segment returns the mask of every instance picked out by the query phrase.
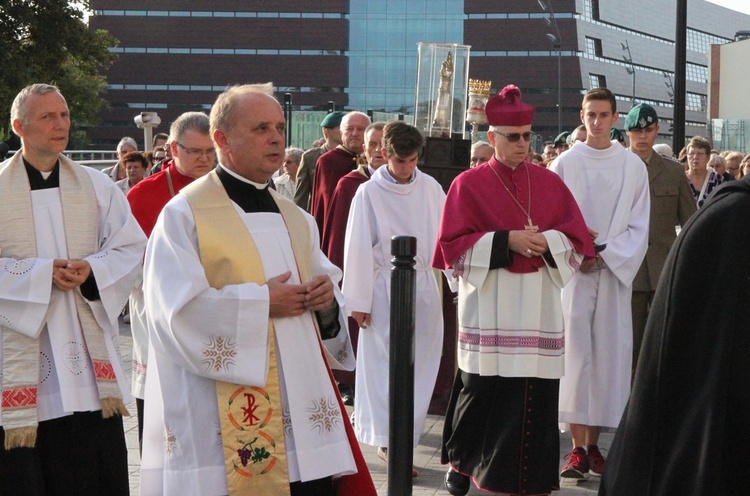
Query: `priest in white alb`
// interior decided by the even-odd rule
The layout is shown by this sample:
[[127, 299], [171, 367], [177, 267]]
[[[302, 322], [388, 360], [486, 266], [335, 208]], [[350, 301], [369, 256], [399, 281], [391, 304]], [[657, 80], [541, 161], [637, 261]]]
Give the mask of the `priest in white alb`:
[[36, 84], [24, 88], [15, 98], [11, 111], [12, 130], [21, 138], [22, 150], [0, 165], [0, 306], [2, 405], [0, 420], [0, 493], [4, 496], [129, 495], [128, 465], [122, 415], [129, 415], [124, 405], [131, 402], [119, 348], [118, 317], [139, 274], [146, 238], [131, 213], [125, 197], [106, 175], [75, 163], [62, 154], [68, 142], [71, 116], [65, 99], [54, 85]]
[[442, 462], [450, 464], [445, 483], [451, 495], [466, 495], [472, 481], [479, 489], [506, 494], [549, 494], [558, 487], [559, 434], [557, 427], [558, 381], [565, 371], [565, 346], [560, 291], [578, 269], [584, 257], [594, 258], [594, 252], [584, 220], [569, 190], [556, 175], [525, 160], [532, 136], [531, 127], [535, 109], [521, 102], [520, 90], [511, 84], [487, 102], [485, 110], [490, 128], [487, 136], [495, 151], [490, 161], [460, 174], [449, 188], [433, 267], [452, 270], [458, 281], [458, 370], [444, 426]]
[[314, 495], [376, 494], [327, 364], [351, 369], [354, 364], [341, 297], [336, 284], [341, 272], [321, 254], [314, 218], [268, 188], [268, 181], [284, 159], [285, 122], [280, 105], [273, 97], [272, 84], [236, 86], [219, 95], [210, 114], [211, 135], [217, 148], [219, 164], [215, 170], [185, 187], [165, 206], [150, 237], [146, 253], [143, 284], [148, 327], [151, 335], [146, 393], [141, 495]]

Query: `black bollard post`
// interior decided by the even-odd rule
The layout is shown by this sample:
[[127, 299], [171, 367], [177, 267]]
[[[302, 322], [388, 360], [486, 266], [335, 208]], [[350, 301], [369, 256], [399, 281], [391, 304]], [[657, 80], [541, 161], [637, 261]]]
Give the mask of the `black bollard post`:
[[410, 496], [412, 491], [414, 404], [414, 338], [416, 291], [416, 274], [414, 269], [417, 241], [415, 237], [407, 236], [394, 236], [391, 240], [392, 267], [391, 280], [389, 372], [389, 436], [388, 459], [388, 496]]

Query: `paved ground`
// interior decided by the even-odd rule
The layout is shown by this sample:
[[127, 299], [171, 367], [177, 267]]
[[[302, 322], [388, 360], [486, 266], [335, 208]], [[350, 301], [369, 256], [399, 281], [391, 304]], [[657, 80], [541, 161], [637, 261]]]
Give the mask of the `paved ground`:
[[[443, 416], [428, 416], [426, 430], [414, 455], [414, 462], [420, 473], [414, 480], [412, 495], [417, 496], [448, 495], [443, 482], [446, 467], [440, 464], [440, 442], [443, 425]], [[131, 494], [135, 496], [139, 494], [139, 481], [140, 459], [138, 446], [136, 410], [135, 403], [127, 406], [133, 415], [125, 419], [125, 427], [128, 450], [129, 467], [131, 486]], [[387, 496], [387, 481], [386, 464], [376, 457], [376, 448], [365, 445], [360, 445], [379, 495]], [[553, 493], [556, 496], [577, 496], [598, 494], [599, 479], [592, 478], [573, 487], [566, 487]], [[131, 368], [129, 357], [131, 356], [132, 342], [129, 325], [121, 325], [121, 348], [126, 361], [126, 369], [129, 375]], [[612, 440], [613, 433], [604, 433], [601, 437], [600, 446], [605, 456]], [[566, 434], [561, 434], [561, 459], [570, 447], [570, 437]], [[473, 487], [468, 496], [485, 495], [489, 494]]]

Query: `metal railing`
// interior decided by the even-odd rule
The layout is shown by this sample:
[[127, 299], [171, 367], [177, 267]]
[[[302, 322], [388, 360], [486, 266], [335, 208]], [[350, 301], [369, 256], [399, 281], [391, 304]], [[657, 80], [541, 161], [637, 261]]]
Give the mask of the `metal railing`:
[[[62, 153], [72, 160], [80, 164], [100, 170], [113, 165], [117, 163], [116, 151], [88, 150], [67, 150]], [[16, 149], [8, 152], [5, 157], [0, 157], [0, 161], [13, 156], [16, 152]]]

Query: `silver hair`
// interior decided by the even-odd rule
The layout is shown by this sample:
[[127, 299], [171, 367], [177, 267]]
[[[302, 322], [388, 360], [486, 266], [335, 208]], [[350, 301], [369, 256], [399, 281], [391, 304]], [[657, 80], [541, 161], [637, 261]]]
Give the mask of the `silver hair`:
[[116, 152], [119, 153], [121, 148], [123, 145], [127, 145], [133, 147], [135, 151], [138, 151], [138, 146], [136, 141], [132, 137], [128, 137], [126, 136], [121, 139], [118, 144], [116, 148]]
[[10, 118], [11, 130], [13, 127], [13, 122], [16, 120], [20, 120], [24, 126], [27, 122], [28, 100], [32, 95], [44, 95], [52, 92], [56, 92], [62, 96], [62, 95], [57, 87], [53, 85], [37, 83], [28, 86], [24, 88], [18, 93], [13, 102], [11, 107]]
[[301, 160], [301, 157], [304, 152], [302, 149], [294, 147], [289, 147], [285, 149], [285, 156], [290, 154], [295, 158], [297, 163], [299, 164]]
[[491, 144], [489, 142], [482, 140], [480, 140], [476, 142], [471, 146], [471, 151], [473, 152], [481, 146], [487, 146], [493, 148]]
[[365, 113], [358, 111], [352, 111], [347, 113], [343, 116], [339, 127], [342, 132], [345, 130], [344, 125], [346, 121], [347, 123], [349, 119], [354, 116], [361, 116], [367, 119], [368, 123], [368, 126], [371, 121], [370, 117]]

